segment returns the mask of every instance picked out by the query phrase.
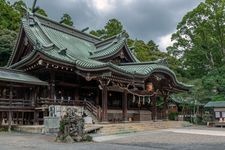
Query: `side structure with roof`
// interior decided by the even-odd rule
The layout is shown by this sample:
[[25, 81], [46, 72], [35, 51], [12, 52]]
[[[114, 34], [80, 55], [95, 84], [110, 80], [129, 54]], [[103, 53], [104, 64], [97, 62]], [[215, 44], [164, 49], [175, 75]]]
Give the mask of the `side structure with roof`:
[[[85, 105], [87, 110], [99, 121], [107, 122], [110, 121], [119, 121], [156, 120], [158, 116], [156, 103], [159, 98], [164, 99], [164, 105], [161, 111], [161, 117], [167, 118], [167, 99], [170, 94], [177, 92], [188, 91], [191, 87], [178, 81], [173, 71], [168, 68], [165, 60], [161, 60], [149, 62], [140, 62], [128, 47], [126, 34], [122, 33], [110, 38], [104, 40], [80, 31], [76, 29], [58, 23], [48, 18], [35, 14], [29, 13], [22, 21], [19, 34], [13, 51], [7, 65], [7, 69], [0, 69], [0, 77], [6, 71], [12, 74], [16, 74], [25, 80], [21, 84], [26, 87], [24, 95], [11, 86], [9, 91], [4, 85], [14, 85], [20, 77], [14, 78], [10, 75], [5, 78], [0, 78], [3, 84], [0, 90], [1, 96], [0, 103], [4, 100], [10, 99], [8, 106], [9, 110], [14, 107], [14, 99], [20, 99], [27, 100], [27, 106], [23, 103], [21, 107], [17, 107], [20, 112], [12, 111], [13, 115], [12, 121], [22, 124], [39, 124], [43, 123], [43, 116], [48, 115], [48, 105]], [[3, 120], [5, 116], [9, 116], [7, 113], [8, 109], [1, 109], [1, 119]], [[19, 116], [27, 116], [26, 120], [18, 121]]]

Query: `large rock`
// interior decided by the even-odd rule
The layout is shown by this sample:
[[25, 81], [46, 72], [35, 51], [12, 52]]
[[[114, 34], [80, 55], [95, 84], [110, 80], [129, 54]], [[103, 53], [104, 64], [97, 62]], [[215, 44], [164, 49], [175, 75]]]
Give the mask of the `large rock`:
[[57, 140], [58, 139], [62, 139], [59, 137], [65, 137], [65, 138], [61, 140], [68, 143], [70, 143], [75, 141], [78, 142], [86, 140], [82, 137], [85, 137], [84, 128], [84, 121], [83, 117], [76, 114], [75, 110], [71, 109], [68, 109], [66, 115], [61, 119], [60, 124], [59, 130], [60, 129], [58, 136]]

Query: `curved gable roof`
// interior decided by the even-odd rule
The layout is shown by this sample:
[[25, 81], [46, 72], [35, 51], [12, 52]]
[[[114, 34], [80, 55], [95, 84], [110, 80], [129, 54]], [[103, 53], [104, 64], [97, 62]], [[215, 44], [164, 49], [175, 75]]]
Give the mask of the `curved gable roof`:
[[[168, 74], [172, 78], [175, 85], [185, 90], [189, 87], [177, 81], [175, 74], [168, 67], [163, 65], [158, 62], [154, 62], [140, 63], [128, 48], [126, 42], [126, 37], [122, 33], [110, 39], [106, 39], [105, 41], [101, 41], [98, 39], [86, 34], [55, 22], [46, 18], [34, 15], [29, 17], [22, 20], [22, 26], [25, 32], [28, 39], [30, 40], [34, 47], [33, 53], [40, 53], [51, 59], [58, 61], [60, 63], [64, 62], [74, 66], [79, 70], [87, 71], [88, 72], [105, 71], [110, 70], [119, 74], [131, 77], [134, 76], [138, 76], [144, 80], [146, 78], [151, 74], [156, 71]], [[109, 62], [103, 62], [97, 61], [103, 58], [107, 58], [112, 56], [121, 50], [124, 46], [126, 51], [133, 61], [133, 63], [122, 64], [120, 65], [113, 64]], [[28, 55], [28, 56], [16, 64], [12, 64], [12, 68], [16, 67], [17, 64], [21, 65], [24, 60], [34, 59], [31, 57], [34, 55]]]

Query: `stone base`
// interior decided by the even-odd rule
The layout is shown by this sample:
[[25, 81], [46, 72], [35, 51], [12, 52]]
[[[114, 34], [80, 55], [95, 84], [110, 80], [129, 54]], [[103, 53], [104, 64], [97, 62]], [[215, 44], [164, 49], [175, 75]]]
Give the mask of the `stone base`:
[[40, 134], [43, 133], [44, 129], [44, 126], [42, 125], [17, 125], [19, 126], [14, 126], [14, 130], [18, 132], [32, 133], [36, 133]]
[[59, 130], [60, 122], [60, 118], [58, 117], [44, 117], [44, 132], [47, 133], [57, 133]]

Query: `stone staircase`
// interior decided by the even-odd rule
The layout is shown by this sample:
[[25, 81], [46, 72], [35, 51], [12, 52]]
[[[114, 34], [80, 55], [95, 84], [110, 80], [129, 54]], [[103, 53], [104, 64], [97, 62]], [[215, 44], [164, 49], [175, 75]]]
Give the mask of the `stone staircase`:
[[160, 129], [177, 128], [185, 127], [186, 126], [190, 126], [191, 124], [187, 122], [181, 121], [159, 121], [155, 122], [151, 121], [147, 121], [145, 122], [131, 123], [127, 123], [109, 124], [101, 124], [102, 128], [103, 127], [97, 134], [104, 135], [121, 134], [137, 132], [150, 131]]

